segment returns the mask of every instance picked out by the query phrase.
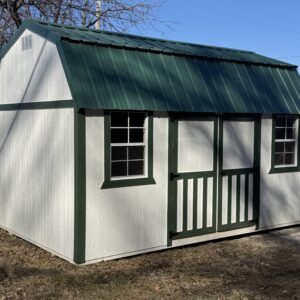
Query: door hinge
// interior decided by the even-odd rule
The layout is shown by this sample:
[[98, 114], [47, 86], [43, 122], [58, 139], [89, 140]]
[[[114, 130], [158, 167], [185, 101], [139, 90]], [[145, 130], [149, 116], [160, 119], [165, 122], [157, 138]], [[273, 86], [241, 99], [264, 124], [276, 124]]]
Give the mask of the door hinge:
[[171, 231], [169, 233], [169, 237], [171, 240], [174, 236], [178, 235], [178, 233]]
[[178, 174], [172, 173], [171, 171], [170, 176], [170, 180], [173, 181], [175, 179], [180, 177], [180, 175]]

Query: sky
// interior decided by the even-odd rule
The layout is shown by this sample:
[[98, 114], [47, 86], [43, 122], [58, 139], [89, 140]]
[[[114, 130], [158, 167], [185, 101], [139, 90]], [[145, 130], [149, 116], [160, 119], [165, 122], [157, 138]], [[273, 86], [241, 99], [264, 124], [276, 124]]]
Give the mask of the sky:
[[300, 66], [300, 0], [166, 0], [166, 2], [155, 12], [159, 18], [166, 22], [170, 22], [171, 29], [165, 24], [155, 23], [156, 28], [151, 28], [135, 31], [134, 33], [155, 37], [195, 43], [199, 44], [210, 45], [249, 50], [255, 51], [260, 54], [295, 64]]

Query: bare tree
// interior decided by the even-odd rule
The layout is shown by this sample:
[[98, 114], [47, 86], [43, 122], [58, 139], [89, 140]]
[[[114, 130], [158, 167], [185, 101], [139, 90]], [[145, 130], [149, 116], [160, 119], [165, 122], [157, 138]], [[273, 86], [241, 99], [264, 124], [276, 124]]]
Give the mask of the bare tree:
[[[29, 18], [37, 19], [39, 20], [67, 25], [78, 25], [87, 28], [93, 28], [95, 24], [100, 25], [102, 29], [117, 31], [128, 31], [130, 28], [148, 25], [152, 26], [155, 22], [161, 22], [153, 12], [166, 0], [103, 0], [101, 1], [91, 0], [5, 0], [0, 0], [0, 47], [5, 44], [17, 28], [21, 26], [23, 20]], [[101, 4], [101, 11], [99, 11], [99, 4]]]

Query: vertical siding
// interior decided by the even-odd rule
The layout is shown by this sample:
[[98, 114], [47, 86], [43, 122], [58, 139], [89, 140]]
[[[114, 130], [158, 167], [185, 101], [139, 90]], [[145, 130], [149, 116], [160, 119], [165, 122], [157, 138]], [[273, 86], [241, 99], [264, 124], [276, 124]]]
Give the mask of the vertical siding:
[[300, 201], [299, 194], [300, 172], [269, 174], [271, 166], [272, 124], [272, 118], [267, 116], [262, 119], [261, 140], [261, 196], [260, 217], [260, 227], [271, 227], [279, 225], [291, 224], [296, 222], [300, 223]]
[[0, 225], [31, 241], [51, 250], [69, 259], [73, 259], [73, 242], [74, 220], [73, 216], [74, 208], [74, 140], [73, 109], [13, 111], [0, 111]]
[[142, 250], [154, 247], [158, 247], [166, 245], [167, 229], [167, 220], [168, 156], [168, 119], [162, 116], [154, 115], [153, 134], [154, 132], [153, 152], [154, 160], [153, 162], [155, 185], [140, 186], [108, 189], [103, 190], [100, 188], [104, 180], [104, 120], [103, 115], [91, 116], [86, 118], [86, 158], [87, 162], [86, 169], [87, 196], [86, 203], [87, 208], [86, 225], [86, 261], [103, 258], [114, 255], [124, 254], [129, 252]]
[[[26, 29], [24, 32], [1, 61], [0, 68], [0, 104], [26, 102], [63, 100], [72, 99], [60, 58], [56, 46], [52, 43]], [[32, 34], [32, 49], [22, 51], [22, 37]]]

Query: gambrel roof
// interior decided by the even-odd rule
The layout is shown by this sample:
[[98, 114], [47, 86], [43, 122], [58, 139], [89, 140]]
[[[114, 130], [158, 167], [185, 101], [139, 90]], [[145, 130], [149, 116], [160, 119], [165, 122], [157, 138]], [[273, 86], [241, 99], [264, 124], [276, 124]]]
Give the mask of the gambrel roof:
[[300, 114], [300, 79], [296, 66], [248, 51], [200, 45], [104, 31], [92, 30], [69, 26], [63, 26], [30, 20], [26, 20], [2, 53], [2, 57], [22, 32], [27, 29], [51, 41], [57, 45], [76, 108], [143, 110], [159, 111], [221, 113], [253, 113]]

